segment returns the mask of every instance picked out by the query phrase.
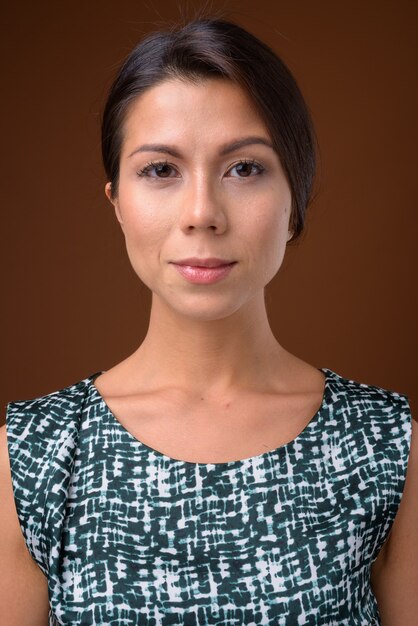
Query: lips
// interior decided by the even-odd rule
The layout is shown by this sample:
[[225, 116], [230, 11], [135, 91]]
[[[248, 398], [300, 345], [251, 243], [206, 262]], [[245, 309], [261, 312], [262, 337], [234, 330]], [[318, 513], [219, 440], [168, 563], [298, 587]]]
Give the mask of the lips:
[[187, 280], [192, 283], [208, 284], [216, 282], [226, 277], [231, 271], [237, 262], [227, 263], [227, 264], [208, 267], [187, 265], [178, 263], [173, 264], [179, 273]]
[[202, 267], [211, 268], [229, 265], [236, 262], [234, 260], [211, 257], [205, 258], [192, 257], [176, 261], [172, 261], [177, 265], [196, 267]]

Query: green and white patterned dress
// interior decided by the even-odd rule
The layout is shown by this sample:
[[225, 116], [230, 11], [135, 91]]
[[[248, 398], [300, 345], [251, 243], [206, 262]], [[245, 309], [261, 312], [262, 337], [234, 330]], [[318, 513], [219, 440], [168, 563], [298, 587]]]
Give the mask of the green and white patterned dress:
[[33, 399], [8, 402], [6, 420], [14, 495], [20, 524], [29, 552], [49, 581], [49, 625], [176, 626], [376, 626], [381, 624], [376, 600], [370, 585], [370, 568], [389, 533], [403, 494], [412, 430], [410, 406], [406, 395], [342, 377], [328, 368], [320, 368], [326, 377], [322, 406], [297, 438], [271, 451], [250, 458], [224, 463], [196, 463], [173, 459], [140, 442], [118, 422], [93, 383], [100, 371], [60, 390]]

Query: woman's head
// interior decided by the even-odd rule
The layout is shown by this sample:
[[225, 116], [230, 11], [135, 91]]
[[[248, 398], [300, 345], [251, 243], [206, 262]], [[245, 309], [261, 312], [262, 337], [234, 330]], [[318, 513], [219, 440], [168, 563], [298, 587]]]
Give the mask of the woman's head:
[[276, 54], [265, 44], [241, 27], [233, 23], [216, 19], [204, 18], [191, 21], [184, 26], [150, 34], [136, 46], [122, 66], [112, 86], [105, 106], [102, 123], [102, 153], [105, 170], [111, 185], [110, 193], [113, 200], [119, 195], [121, 153], [126, 136], [126, 122], [128, 114], [140, 96], [165, 81], [176, 79], [197, 85], [211, 78], [228, 80], [241, 88], [252, 103], [256, 112], [263, 122], [279, 158], [291, 191], [291, 203], [290, 226], [293, 241], [299, 237], [304, 227], [305, 213], [311, 197], [315, 168], [315, 140], [309, 113], [299, 89], [292, 75]]
[[[201, 80], [197, 83], [177, 78], [167, 79], [148, 89], [132, 103], [124, 122], [124, 138], [120, 154], [118, 196], [112, 199], [108, 182], [106, 189], [124, 233], [128, 255], [135, 272], [153, 294], [153, 301], [190, 319], [209, 320], [226, 318], [247, 305], [260, 312], [265, 287], [274, 277], [281, 265], [289, 236], [289, 222], [291, 207], [291, 191], [284, 171], [265, 124], [245, 91], [234, 82], [219, 77]], [[178, 263], [191, 257], [200, 260], [186, 265], [200, 265], [211, 256], [235, 264], [227, 276], [213, 283], [195, 284], [178, 269]]]

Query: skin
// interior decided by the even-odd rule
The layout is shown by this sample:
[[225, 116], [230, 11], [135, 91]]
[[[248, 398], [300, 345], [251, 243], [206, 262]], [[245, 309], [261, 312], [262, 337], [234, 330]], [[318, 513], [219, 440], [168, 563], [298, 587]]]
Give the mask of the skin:
[[[118, 194], [112, 199], [110, 182], [104, 189], [113, 206], [125, 238], [128, 256], [135, 272], [152, 293], [152, 304], [147, 335], [135, 353], [100, 377], [103, 392], [106, 386], [109, 394], [134, 394], [136, 390], [172, 388], [185, 391], [189, 399], [235, 398], [244, 391], [252, 394], [313, 392], [322, 395], [324, 378], [321, 372], [284, 350], [271, 331], [265, 306], [264, 288], [280, 270], [290, 233], [291, 191], [277, 152], [266, 145], [248, 145], [223, 156], [218, 155], [222, 145], [244, 137], [257, 136], [271, 141], [267, 128], [246, 93], [232, 82], [217, 78], [195, 84], [177, 79], [168, 79], [139, 96], [130, 108], [124, 123]], [[228, 276], [219, 282], [203, 285], [188, 283], [169, 262], [190, 256], [214, 256], [238, 261]], [[152, 151], [132, 153], [140, 146], [151, 143], [176, 146], [182, 157]], [[151, 161], [168, 161], [169, 166], [149, 170], [147, 176], [137, 174]], [[264, 169], [240, 163], [243, 159], [256, 161]]]

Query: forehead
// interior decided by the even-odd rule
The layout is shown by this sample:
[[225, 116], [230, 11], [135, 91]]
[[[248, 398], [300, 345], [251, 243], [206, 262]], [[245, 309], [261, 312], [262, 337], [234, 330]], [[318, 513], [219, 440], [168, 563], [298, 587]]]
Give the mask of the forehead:
[[124, 148], [129, 149], [131, 142], [135, 143], [139, 140], [150, 140], [160, 139], [176, 141], [198, 137], [207, 141], [220, 139], [223, 143], [228, 137], [242, 134], [261, 134], [270, 137], [265, 124], [249, 94], [237, 84], [229, 80], [221, 78], [204, 79], [196, 83], [189, 81], [169, 78], [148, 89], [134, 100], [127, 112], [123, 126]]

